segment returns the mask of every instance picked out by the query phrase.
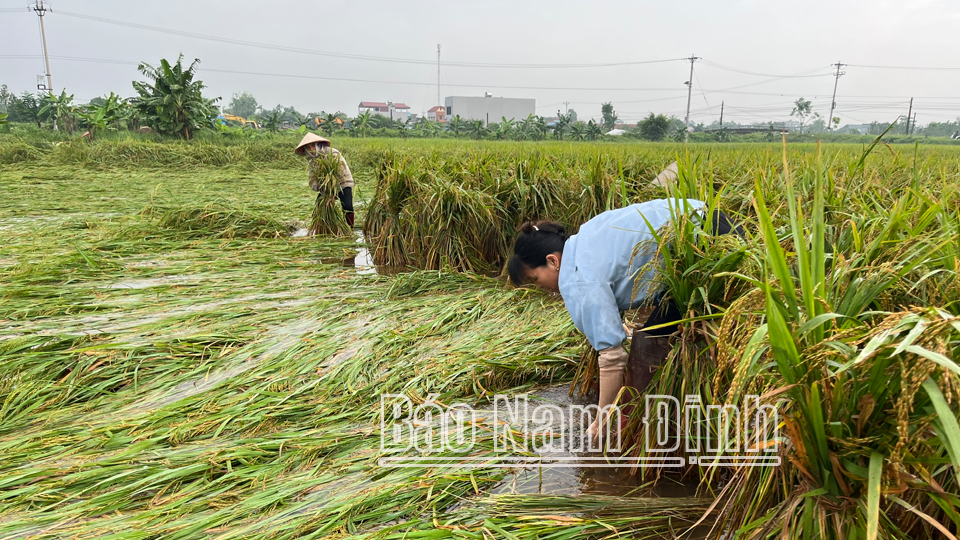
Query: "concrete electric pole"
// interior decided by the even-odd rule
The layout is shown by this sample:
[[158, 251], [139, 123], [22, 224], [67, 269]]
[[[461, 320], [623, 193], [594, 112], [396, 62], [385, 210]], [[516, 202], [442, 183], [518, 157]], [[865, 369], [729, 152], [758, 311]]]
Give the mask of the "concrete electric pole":
[[910, 134], [911, 125], [912, 111], [913, 98], [911, 96], [908, 112], [906, 119], [905, 134], [908, 135]]
[[836, 67], [835, 78], [835, 85], [832, 98], [831, 107], [828, 119], [828, 131], [832, 131], [833, 123], [833, 114], [836, 107], [836, 95], [839, 77], [846, 73], [841, 71], [841, 68], [847, 66], [839, 61], [835, 64], [830, 65]]
[[444, 106], [441, 102], [440, 77], [440, 64], [441, 50], [441, 46], [439, 43], [437, 46], [437, 53], [438, 57], [437, 64], [437, 74], [438, 78], [437, 83], [437, 106]]
[[[29, 8], [38, 13], [40, 25], [42, 46], [45, 64], [46, 90], [52, 95], [54, 91], [52, 83], [52, 77], [49, 60], [48, 50], [45, 35], [44, 16], [49, 9], [43, 1], [35, 0], [33, 5]], [[57, 130], [56, 116], [54, 116], [53, 123], [53, 129]]]
[[685, 142], [687, 142], [689, 137], [689, 118], [692, 95], [692, 87], [694, 63], [701, 58], [691, 55], [691, 57], [687, 58], [690, 62], [690, 73], [689, 80], [685, 83], [688, 87], [688, 99], [685, 118]]

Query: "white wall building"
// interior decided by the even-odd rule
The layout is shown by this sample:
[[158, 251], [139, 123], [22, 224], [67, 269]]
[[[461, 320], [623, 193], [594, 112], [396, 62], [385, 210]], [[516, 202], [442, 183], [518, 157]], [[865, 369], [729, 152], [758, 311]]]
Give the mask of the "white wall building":
[[358, 115], [361, 115], [368, 111], [373, 115], [375, 114], [385, 116], [394, 120], [406, 121], [410, 115], [410, 107], [402, 103], [384, 102], [373, 102], [361, 101], [358, 107]]
[[500, 122], [503, 117], [516, 120], [525, 119], [536, 111], [535, 99], [494, 97], [489, 93], [482, 97], [453, 96], [445, 98], [446, 114], [447, 123], [456, 116], [460, 116], [461, 120], [480, 120], [487, 124], [493, 122]]

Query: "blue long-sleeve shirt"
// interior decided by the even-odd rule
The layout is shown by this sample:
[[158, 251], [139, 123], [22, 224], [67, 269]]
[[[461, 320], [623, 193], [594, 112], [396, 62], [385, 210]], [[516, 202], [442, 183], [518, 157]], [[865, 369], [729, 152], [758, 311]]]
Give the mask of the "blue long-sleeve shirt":
[[[558, 281], [560, 293], [576, 327], [584, 333], [593, 347], [600, 350], [620, 345], [626, 337], [622, 325], [621, 311], [638, 307], [645, 298], [652, 293], [650, 289], [660, 262], [649, 264], [656, 255], [657, 247], [650, 228], [657, 230], [671, 221], [670, 205], [676, 213], [683, 214], [705, 206], [703, 202], [691, 199], [657, 199], [602, 213], [581, 226], [579, 232], [568, 239], [563, 249]], [[634, 251], [640, 243], [646, 243], [634, 257]]]

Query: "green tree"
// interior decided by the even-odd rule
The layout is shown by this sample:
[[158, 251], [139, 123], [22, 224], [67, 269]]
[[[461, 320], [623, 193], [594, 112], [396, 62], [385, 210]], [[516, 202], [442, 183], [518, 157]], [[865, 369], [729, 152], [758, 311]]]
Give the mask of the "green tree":
[[42, 99], [43, 105], [38, 113], [41, 115], [51, 115], [56, 121], [68, 134], [72, 134], [76, 128], [78, 108], [73, 104], [74, 95], [67, 95], [65, 90], [58, 96], [50, 93]]
[[570, 124], [569, 131], [570, 135], [573, 140], [581, 141], [585, 139], [587, 135], [587, 131], [586, 124], [582, 122], [574, 122]]
[[8, 106], [9, 121], [13, 122], [32, 123], [36, 124], [38, 128], [42, 127], [40, 121], [41, 117], [40, 112], [40, 101], [34, 94], [25, 91], [19, 96], [11, 96]]
[[243, 92], [239, 94], [234, 93], [231, 98], [230, 105], [223, 110], [229, 114], [239, 116], [246, 119], [251, 117], [257, 113], [259, 105], [255, 97], [247, 92]]
[[360, 114], [354, 121], [354, 125], [360, 134], [362, 138], [365, 138], [368, 131], [370, 127], [369, 124], [371, 114], [369, 109]]
[[330, 134], [341, 129], [343, 120], [341, 117], [344, 114], [338, 111], [337, 113], [329, 113], [321, 118], [322, 123], [321, 126], [324, 132]]
[[615, 111], [611, 102], [602, 103], [601, 111], [602, 115], [602, 122], [603, 128], [607, 131], [614, 129], [616, 123], [619, 119]]
[[259, 116], [262, 120], [262, 124], [265, 129], [271, 132], [276, 132], [279, 130], [283, 117], [283, 108], [278, 104], [275, 108], [268, 110], [261, 110]]
[[448, 130], [453, 132], [456, 137], [458, 137], [465, 126], [463, 121], [458, 114], [449, 121], [447, 126]]
[[588, 140], [598, 140], [601, 136], [603, 132], [601, 126], [592, 119], [587, 123], [586, 132]]
[[110, 95], [103, 99], [101, 105], [89, 106], [87, 110], [79, 115], [86, 123], [92, 138], [99, 132], [105, 130], [116, 130], [120, 128], [120, 121], [125, 118], [129, 105], [119, 96], [111, 92]]
[[504, 116], [501, 121], [497, 127], [496, 134], [496, 139], [501, 140], [509, 138], [515, 129], [515, 121], [512, 119], [508, 119]]
[[558, 140], [562, 140], [565, 133], [569, 127], [571, 122], [570, 117], [571, 116], [560, 113], [558, 109], [558, 116], [553, 129], [554, 137], [558, 139]]
[[149, 81], [134, 81], [133, 86], [139, 95], [134, 104], [141, 111], [147, 124], [160, 134], [167, 134], [190, 140], [193, 132], [211, 124], [210, 120], [215, 114], [214, 103], [221, 98], [208, 99], [203, 97], [202, 91], [205, 87], [201, 80], [194, 80], [199, 59], [195, 59], [186, 70], [182, 64], [183, 56], [181, 53], [175, 64], [170, 64], [166, 59], [162, 59], [158, 68], [144, 63], [139, 64], [138, 69]]
[[814, 113], [812, 117], [813, 119], [807, 126], [809, 133], [822, 133], [826, 130], [827, 126], [826, 120], [818, 113]]
[[482, 120], [476, 120], [470, 124], [470, 132], [476, 140], [480, 140], [487, 131]]
[[651, 112], [649, 115], [638, 123], [638, 131], [641, 138], [650, 141], [663, 141], [667, 136], [672, 123], [669, 118], [663, 114], [657, 115]]
[[805, 100], [802, 96], [796, 100], [790, 116], [797, 118], [800, 125], [799, 133], [802, 134], [805, 121], [812, 114], [812, 104], [810, 100]]

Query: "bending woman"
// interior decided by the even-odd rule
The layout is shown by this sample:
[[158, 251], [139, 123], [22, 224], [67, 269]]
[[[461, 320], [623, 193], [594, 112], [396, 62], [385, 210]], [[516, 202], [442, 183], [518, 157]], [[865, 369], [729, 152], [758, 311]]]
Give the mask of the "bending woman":
[[[700, 200], [659, 199], [605, 212], [583, 224], [577, 235], [569, 236], [562, 225], [551, 221], [528, 222], [523, 225], [514, 245], [514, 253], [506, 267], [511, 280], [518, 285], [530, 283], [548, 291], [559, 292], [574, 323], [599, 353], [600, 383], [598, 405], [600, 409], [613, 404], [624, 383], [624, 371], [630, 359], [629, 385], [642, 392], [652, 377], [652, 372], [667, 353], [666, 337], [676, 330], [677, 324], [650, 332], [644, 329], [680, 320], [681, 314], [673, 303], [659, 300], [663, 293], [653, 290], [657, 264], [651, 264], [658, 250], [651, 229], [657, 230], [671, 221], [671, 205], [675, 213], [686, 214], [700, 210], [705, 206]], [[626, 337], [621, 311], [638, 307], [646, 302], [655, 304], [655, 310], [643, 327], [634, 332], [630, 356], [621, 345]], [[717, 210], [712, 219], [714, 235], [731, 232], [734, 228], [726, 215]], [[591, 427], [592, 434], [597, 432], [599, 417]]]

